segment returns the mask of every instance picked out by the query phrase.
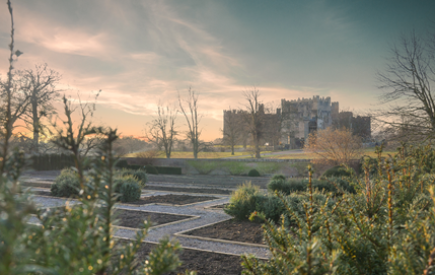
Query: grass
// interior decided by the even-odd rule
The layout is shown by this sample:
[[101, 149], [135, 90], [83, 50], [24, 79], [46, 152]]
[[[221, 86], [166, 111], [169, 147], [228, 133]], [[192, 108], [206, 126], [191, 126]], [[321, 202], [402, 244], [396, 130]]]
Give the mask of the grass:
[[[231, 152], [199, 152], [198, 154], [198, 158], [201, 159], [217, 159], [221, 158], [238, 157], [244, 157], [249, 158], [251, 157], [250, 152], [235, 152], [234, 155], [231, 155]], [[176, 151], [171, 153], [171, 158], [185, 158], [189, 159], [190, 158], [194, 159], [193, 152], [191, 151]], [[159, 151], [158, 158], [166, 158], [164, 151]], [[126, 157], [136, 157], [137, 153], [133, 153], [123, 156]], [[272, 152], [270, 151], [262, 151], [261, 154], [268, 153]]]
[[190, 160], [186, 162], [193, 167], [201, 174], [206, 175], [210, 173], [215, 170], [222, 170], [226, 171], [231, 175], [247, 175], [250, 170], [254, 168], [258, 170], [261, 175], [272, 174], [277, 172], [284, 167], [288, 163], [280, 163], [258, 162], [252, 163], [246, 162], [230, 161], [206, 161], [194, 160]]

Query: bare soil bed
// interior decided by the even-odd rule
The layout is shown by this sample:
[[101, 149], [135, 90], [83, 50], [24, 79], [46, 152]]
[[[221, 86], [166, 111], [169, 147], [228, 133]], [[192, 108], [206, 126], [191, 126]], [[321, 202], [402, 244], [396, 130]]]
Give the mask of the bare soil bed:
[[153, 226], [158, 225], [164, 224], [172, 222], [190, 218], [189, 216], [185, 216], [169, 214], [149, 212], [133, 210], [120, 209], [116, 209], [115, 214], [118, 220], [118, 221], [115, 225], [134, 228], [139, 228], [143, 225], [144, 221], [149, 219]]
[[205, 196], [201, 196], [179, 195], [175, 195], [169, 194], [171, 195], [162, 195], [146, 197], [140, 198], [140, 200], [133, 202], [128, 202], [128, 204], [141, 205], [155, 203], [169, 204], [178, 205], [184, 205], [211, 200], [218, 199], [217, 197]]
[[183, 234], [187, 235], [219, 239], [242, 242], [258, 244], [264, 244], [263, 237], [263, 230], [260, 223], [258, 223], [247, 221], [240, 221], [233, 219], [218, 223], [191, 231]]
[[[184, 205], [211, 200], [218, 199], [217, 197], [205, 196], [201, 196], [179, 195], [175, 195], [169, 194], [171, 195], [162, 195], [147, 197], [141, 197], [138, 201], [130, 202], [126, 202], [126, 204], [140, 205], [144, 205], [154, 203], [170, 204], [177, 205]], [[49, 196], [53, 196], [50, 191], [34, 191], [33, 193], [36, 195]]]
[[[180, 255], [180, 260], [184, 263], [175, 272], [167, 273], [171, 275], [180, 274], [184, 274], [185, 270], [196, 271], [198, 275], [236, 275], [241, 274], [242, 269], [241, 264], [241, 257], [237, 256], [208, 252], [199, 251], [190, 249], [183, 248], [183, 249]], [[148, 255], [155, 246], [152, 244], [144, 243], [136, 255], [138, 262], [142, 263], [146, 260]], [[128, 242], [124, 240], [120, 242]]]

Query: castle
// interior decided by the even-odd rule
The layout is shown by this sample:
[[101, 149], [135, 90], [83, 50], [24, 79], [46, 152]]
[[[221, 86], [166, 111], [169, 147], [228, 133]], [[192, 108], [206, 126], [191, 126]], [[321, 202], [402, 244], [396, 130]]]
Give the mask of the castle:
[[[339, 102], [331, 102], [331, 97], [325, 97], [313, 96], [313, 98], [305, 98], [294, 100], [281, 99], [281, 108], [276, 109], [276, 113], [265, 113], [264, 106], [260, 104], [259, 114], [265, 117], [262, 126], [262, 143], [272, 145], [282, 145], [288, 149], [301, 148], [308, 138], [309, 134], [321, 129], [325, 129], [329, 127], [340, 128], [344, 127], [350, 129], [354, 134], [359, 136], [364, 139], [370, 138], [371, 134], [371, 121], [370, 117], [353, 116], [353, 112], [339, 112]], [[247, 129], [247, 119], [248, 113], [241, 110], [234, 112], [224, 110], [224, 134], [228, 128], [229, 118], [234, 119], [241, 129]], [[246, 145], [249, 141], [249, 135], [247, 131], [242, 131], [239, 138], [239, 143]]]

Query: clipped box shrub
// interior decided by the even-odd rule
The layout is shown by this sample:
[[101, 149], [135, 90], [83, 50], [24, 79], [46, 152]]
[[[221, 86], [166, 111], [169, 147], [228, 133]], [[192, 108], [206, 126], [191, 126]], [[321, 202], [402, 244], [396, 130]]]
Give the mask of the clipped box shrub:
[[139, 200], [141, 195], [141, 190], [140, 185], [138, 181], [135, 177], [131, 175], [128, 175], [121, 178], [115, 179], [114, 184], [114, 191], [119, 194], [119, 198], [117, 199], [123, 202], [131, 202]]
[[248, 172], [248, 176], [253, 177], [259, 177], [260, 175], [261, 174], [257, 171], [259, 170], [253, 169], [252, 169]]
[[142, 169], [136, 170], [128, 170], [126, 169], [122, 171], [122, 176], [131, 176], [135, 178], [139, 183], [142, 189], [143, 188], [144, 188], [148, 180], [147, 174], [146, 174], [145, 170], [140, 170]]
[[80, 187], [80, 183], [77, 172], [69, 168], [62, 170], [60, 175], [56, 178], [51, 186], [50, 190], [52, 195], [59, 197], [68, 197], [77, 196], [79, 195]]

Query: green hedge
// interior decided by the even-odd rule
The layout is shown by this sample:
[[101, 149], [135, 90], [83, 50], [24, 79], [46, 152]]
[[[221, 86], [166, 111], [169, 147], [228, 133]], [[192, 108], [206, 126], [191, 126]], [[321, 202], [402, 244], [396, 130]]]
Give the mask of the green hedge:
[[355, 175], [355, 172], [353, 168], [347, 168], [343, 166], [335, 166], [327, 170], [322, 174], [321, 178], [338, 177], [351, 177]]
[[31, 158], [31, 164], [33, 169], [38, 171], [51, 170], [59, 170], [75, 166], [73, 155], [69, 154], [44, 154], [42, 155], [33, 155]]
[[129, 164], [126, 160], [119, 160], [116, 165], [116, 167], [120, 169], [124, 169], [135, 170], [144, 169], [147, 174], [157, 174], [176, 175], [182, 175], [182, 168], [180, 167], [175, 167], [155, 166], [145, 166]]
[[[308, 180], [304, 179], [294, 179], [285, 181], [285, 180], [279, 178], [277, 179], [273, 179], [269, 182], [267, 187], [270, 192], [274, 192], [276, 191], [284, 193], [286, 195], [296, 192], [303, 192], [307, 191], [308, 185]], [[354, 187], [349, 184], [349, 181], [339, 178], [330, 177], [326, 180], [319, 180], [313, 179], [312, 182], [313, 189], [326, 192], [331, 192], [336, 194], [340, 193], [335, 186], [337, 186], [344, 191], [351, 193], [355, 193]]]

